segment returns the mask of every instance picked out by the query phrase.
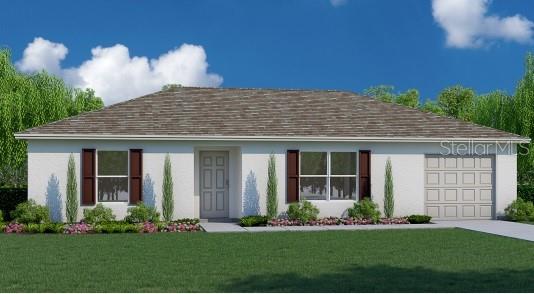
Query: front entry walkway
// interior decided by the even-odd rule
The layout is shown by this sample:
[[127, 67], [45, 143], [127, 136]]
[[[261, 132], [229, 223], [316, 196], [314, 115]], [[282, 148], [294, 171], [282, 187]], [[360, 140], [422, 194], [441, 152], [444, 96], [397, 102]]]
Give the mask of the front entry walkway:
[[496, 220], [468, 220], [464, 221], [436, 221], [436, 223], [443, 224], [448, 224], [455, 227], [469, 230], [487, 233], [497, 235], [530, 241], [534, 241], [534, 225], [513, 222]]

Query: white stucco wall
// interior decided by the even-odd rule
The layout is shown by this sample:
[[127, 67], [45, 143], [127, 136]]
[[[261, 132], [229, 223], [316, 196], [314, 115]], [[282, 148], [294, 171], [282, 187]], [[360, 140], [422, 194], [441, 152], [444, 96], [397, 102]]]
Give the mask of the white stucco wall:
[[[200, 151], [219, 150], [229, 151], [229, 217], [237, 218], [247, 212], [247, 199], [257, 197], [261, 214], [266, 214], [266, 201], [267, 167], [269, 155], [275, 154], [278, 180], [279, 212], [286, 211], [286, 150], [291, 149], [306, 151], [352, 152], [359, 150], [371, 150], [371, 191], [373, 200], [379, 204], [382, 210], [385, 163], [388, 157], [392, 160], [395, 195], [395, 215], [424, 214], [424, 162], [425, 154], [437, 154], [444, 150], [438, 143], [386, 143], [276, 142], [219, 142], [197, 141], [109, 141], [65, 140], [61, 141], [45, 140], [30, 140], [28, 150], [28, 195], [39, 203], [45, 204], [47, 191], [52, 187], [50, 179], [52, 175], [56, 176], [59, 183], [59, 191], [62, 197], [64, 214], [65, 189], [69, 154], [73, 153], [77, 165], [78, 181], [80, 177], [80, 153], [83, 148], [89, 148], [113, 150], [143, 149], [143, 176], [149, 175], [153, 182], [153, 189], [156, 196], [156, 207], [161, 211], [161, 188], [165, 153], [169, 153], [171, 157], [174, 182], [175, 218], [198, 217], [200, 204], [198, 160]], [[495, 184], [496, 198], [495, 202], [497, 215], [502, 215], [504, 209], [516, 196], [516, 158], [515, 150], [510, 154], [506, 151], [497, 151], [495, 156], [496, 174]], [[351, 200], [311, 201], [321, 210], [321, 216], [340, 216], [355, 202]], [[128, 203], [104, 203], [107, 207], [112, 207], [118, 219], [124, 218], [128, 207]], [[82, 217], [82, 208], [79, 213]]]

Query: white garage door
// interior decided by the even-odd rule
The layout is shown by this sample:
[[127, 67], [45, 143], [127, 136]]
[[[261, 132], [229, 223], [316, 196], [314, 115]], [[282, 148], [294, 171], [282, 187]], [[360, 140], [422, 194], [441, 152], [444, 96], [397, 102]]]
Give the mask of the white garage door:
[[445, 220], [448, 219], [489, 219], [493, 218], [494, 180], [495, 165], [493, 156], [453, 156], [427, 155], [425, 159], [425, 208], [426, 214], [431, 216], [435, 219]]

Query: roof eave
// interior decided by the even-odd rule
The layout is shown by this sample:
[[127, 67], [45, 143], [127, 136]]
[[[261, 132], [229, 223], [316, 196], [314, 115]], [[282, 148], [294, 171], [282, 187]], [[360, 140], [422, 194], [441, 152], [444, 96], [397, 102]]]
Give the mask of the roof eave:
[[416, 142], [427, 143], [458, 142], [471, 142], [486, 143], [507, 142], [519, 144], [524, 143], [530, 143], [531, 139], [523, 137], [479, 138], [439, 138], [417, 137], [334, 137], [296, 136], [223, 136], [217, 135], [209, 136], [187, 135], [112, 135], [92, 134], [88, 135], [76, 134], [34, 134], [20, 133], [15, 135], [15, 139], [30, 140], [92, 140], [118, 140], [135, 140], [174, 141], [296, 141], [300, 142], [304, 141], [313, 142], [401, 142], [412, 143]]

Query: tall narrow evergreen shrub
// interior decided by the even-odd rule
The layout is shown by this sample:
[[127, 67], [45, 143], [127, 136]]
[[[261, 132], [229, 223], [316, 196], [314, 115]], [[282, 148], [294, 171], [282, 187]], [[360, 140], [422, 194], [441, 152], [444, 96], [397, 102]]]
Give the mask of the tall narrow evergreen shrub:
[[166, 221], [172, 221], [173, 219], [174, 204], [173, 193], [173, 183], [171, 167], [171, 163], [169, 154], [167, 154], [165, 158], [164, 167], [163, 183], [162, 192], [163, 193], [162, 198], [162, 206], [163, 216]]
[[68, 164], [66, 194], [66, 217], [68, 222], [72, 223], [76, 222], [78, 211], [78, 193], [76, 173], [76, 167], [73, 154], [70, 154]]
[[385, 172], [384, 196], [384, 213], [387, 218], [391, 218], [393, 216], [394, 212], [394, 191], [392, 171], [392, 166], [390, 158], [388, 158], [386, 163]]
[[269, 158], [268, 165], [268, 171], [267, 194], [267, 216], [271, 219], [277, 217], [278, 213], [278, 204], [277, 197], [278, 199], [277, 190], [277, 185], [276, 168], [275, 157], [272, 153]]

